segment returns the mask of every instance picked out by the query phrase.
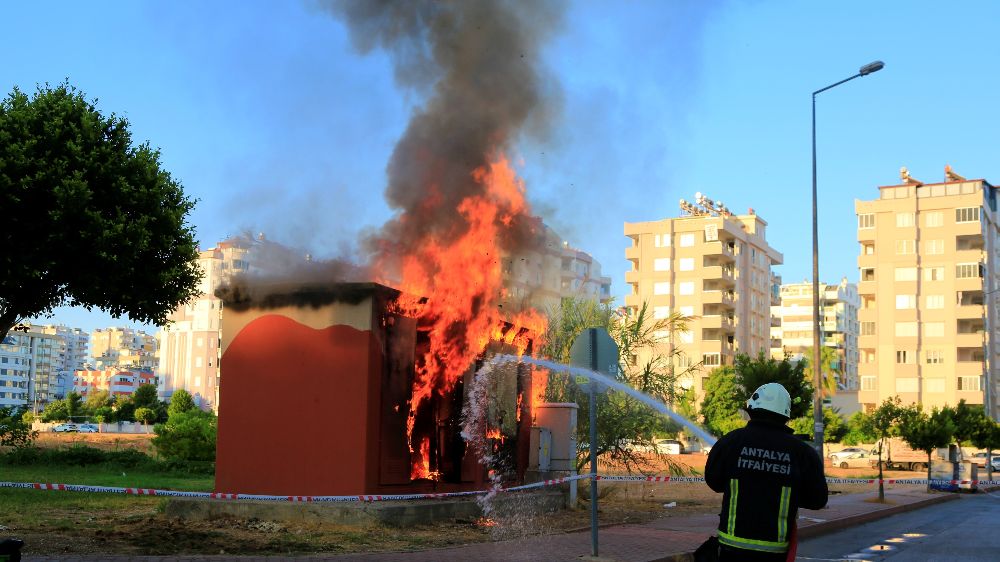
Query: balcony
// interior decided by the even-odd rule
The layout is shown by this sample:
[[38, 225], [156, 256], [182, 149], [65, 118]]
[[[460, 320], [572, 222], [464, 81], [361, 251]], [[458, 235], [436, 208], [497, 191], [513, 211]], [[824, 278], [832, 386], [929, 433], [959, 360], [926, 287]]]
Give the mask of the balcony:
[[982, 304], [976, 305], [963, 305], [959, 304], [956, 309], [956, 315], [958, 319], [975, 319], [983, 317], [984, 310]]
[[630, 271], [626, 271], [625, 275], [625, 279], [626, 283], [638, 283], [640, 278], [640, 272], [636, 270], [632, 270]]
[[704, 272], [703, 279], [707, 281], [710, 280], [720, 280], [723, 284], [731, 286], [735, 284], [734, 270], [732, 267], [722, 266], [714, 266], [710, 267], [704, 268]]
[[961, 361], [956, 362], [955, 369], [955, 376], [974, 376], [983, 374], [983, 361], [973, 361], [971, 360], [965, 361]]
[[701, 320], [701, 327], [706, 330], [721, 330], [728, 333], [731, 333], [735, 331], [734, 321], [731, 317], [720, 315], [704, 315]]
[[706, 257], [712, 256], [721, 258], [725, 261], [735, 261], [735, 248], [728, 243], [720, 240], [709, 242], [706, 243]]
[[966, 278], [955, 278], [955, 289], [962, 292], [971, 291], [977, 291], [982, 292], [983, 286], [983, 279], [980, 277], [970, 277]]
[[639, 260], [641, 256], [640, 247], [636, 245], [637, 246], [631, 246], [626, 248], [625, 252], [625, 256], [627, 260]]
[[733, 291], [711, 290], [707, 290], [702, 293], [702, 302], [705, 304], [715, 304], [723, 306], [727, 308], [733, 308], [735, 305], [735, 299]]
[[981, 350], [983, 346], [984, 340], [983, 332], [973, 333], [958, 333], [955, 337], [955, 346], [961, 348], [978, 348]]
[[700, 346], [701, 352], [704, 354], [708, 354], [717, 353], [724, 356], [731, 355], [734, 353], [733, 345], [726, 340], [712, 339], [702, 339]]

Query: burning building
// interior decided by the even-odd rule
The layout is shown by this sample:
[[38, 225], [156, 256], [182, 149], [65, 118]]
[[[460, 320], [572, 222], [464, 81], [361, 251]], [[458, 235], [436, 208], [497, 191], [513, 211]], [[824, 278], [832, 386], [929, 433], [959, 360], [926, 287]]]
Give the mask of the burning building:
[[[221, 292], [224, 302], [222, 354], [223, 382], [220, 391], [216, 484], [217, 491], [285, 495], [381, 494], [482, 489], [489, 469], [461, 436], [460, 416], [478, 361], [468, 365], [450, 385], [439, 382], [415, 399], [433, 335], [433, 324], [411, 312], [423, 299], [413, 299], [409, 308], [403, 309], [400, 291], [374, 283], [339, 283], [322, 285], [271, 286], [251, 293], [232, 286]], [[490, 444], [509, 480], [522, 480], [528, 461], [532, 401], [530, 369], [520, 368], [501, 376], [491, 391], [487, 428]], [[531, 334], [524, 328], [500, 322], [489, 335], [488, 352], [521, 353], [530, 351]]]

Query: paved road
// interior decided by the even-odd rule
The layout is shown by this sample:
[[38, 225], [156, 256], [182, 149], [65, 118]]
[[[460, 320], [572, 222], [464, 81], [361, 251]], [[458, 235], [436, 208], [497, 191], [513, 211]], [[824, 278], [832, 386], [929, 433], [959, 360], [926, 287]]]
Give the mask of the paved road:
[[1000, 493], [965, 495], [959, 500], [890, 517], [839, 532], [803, 541], [799, 546], [797, 561], [856, 561], [860, 560], [902, 562], [933, 561], [1000, 561], [1000, 533], [992, 531], [1000, 519]]

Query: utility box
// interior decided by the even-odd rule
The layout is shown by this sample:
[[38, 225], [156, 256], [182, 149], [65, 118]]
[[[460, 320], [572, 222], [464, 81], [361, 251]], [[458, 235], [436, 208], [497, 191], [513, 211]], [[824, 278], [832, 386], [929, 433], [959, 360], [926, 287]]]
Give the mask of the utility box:
[[936, 460], [932, 462], [931, 473], [932, 482], [930, 486], [934, 490], [956, 492], [975, 492], [978, 487], [975, 482], [978, 478], [978, 466], [970, 461], [956, 461]]
[[535, 420], [536, 427], [547, 428], [551, 436], [550, 471], [576, 471], [576, 442], [578, 405], [574, 403], [543, 403], [536, 405]]

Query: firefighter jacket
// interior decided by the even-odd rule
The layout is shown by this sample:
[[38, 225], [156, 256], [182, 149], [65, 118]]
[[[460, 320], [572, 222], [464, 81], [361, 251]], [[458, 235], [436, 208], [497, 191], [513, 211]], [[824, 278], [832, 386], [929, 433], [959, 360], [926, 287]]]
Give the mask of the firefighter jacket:
[[730, 547], [766, 552], [780, 553], [788, 551], [790, 535], [800, 506], [810, 509], [820, 509], [827, 504], [828, 490], [820, 458], [810, 445], [792, 435], [792, 430], [781, 423], [764, 419], [752, 419], [746, 427], [730, 432], [719, 440], [711, 449], [705, 469], [706, 482], [713, 491], [724, 493], [718, 532], [719, 542]]

